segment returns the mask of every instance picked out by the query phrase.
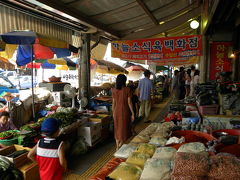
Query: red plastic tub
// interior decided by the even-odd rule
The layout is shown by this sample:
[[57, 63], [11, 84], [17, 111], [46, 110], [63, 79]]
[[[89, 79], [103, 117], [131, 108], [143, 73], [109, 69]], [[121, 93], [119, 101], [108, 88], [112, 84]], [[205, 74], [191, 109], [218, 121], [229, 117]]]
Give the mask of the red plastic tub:
[[[219, 153], [229, 153], [234, 155], [238, 157], [239, 159], [240, 157], [240, 144], [226, 145], [222, 144], [218, 144], [215, 148], [218, 154]], [[218, 137], [218, 133], [224, 132], [228, 134], [229, 135], [236, 136], [240, 136], [240, 130], [236, 129], [219, 129], [221, 130], [217, 130], [213, 132], [213, 136]]]
[[215, 140], [216, 138], [209, 134], [198, 131], [185, 130], [182, 130], [178, 131], [173, 131], [172, 136], [174, 136], [179, 138], [184, 137], [185, 139], [185, 143], [178, 144], [174, 144], [166, 145], [172, 147], [176, 149], [177, 149], [183, 144], [193, 142], [200, 142], [205, 144], [209, 141]]
[[225, 132], [226, 133], [229, 135], [238, 136], [240, 136], [240, 130], [236, 129], [221, 129], [219, 130], [213, 131], [213, 136], [216, 137], [217, 137], [217, 133]]

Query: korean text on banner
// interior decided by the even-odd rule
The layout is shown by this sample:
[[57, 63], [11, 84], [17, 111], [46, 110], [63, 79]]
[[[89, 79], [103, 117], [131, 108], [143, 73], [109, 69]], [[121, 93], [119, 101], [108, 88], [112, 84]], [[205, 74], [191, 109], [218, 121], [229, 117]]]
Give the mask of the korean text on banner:
[[200, 57], [198, 56], [193, 56], [188, 58], [183, 58], [167, 59], [155, 60], [151, 60], [147, 61], [147, 62], [148, 65], [152, 64], [160, 66], [167, 65], [177, 66], [184, 65], [190, 65], [199, 63], [199, 61]]
[[218, 78], [220, 73], [223, 72], [231, 71], [231, 61], [228, 57], [228, 49], [231, 44], [230, 42], [213, 42], [211, 45], [211, 57], [210, 74], [210, 80], [214, 80]]
[[112, 57], [124, 59], [135, 60], [155, 60], [168, 59], [183, 58], [195, 56], [202, 56], [202, 35], [190, 35], [192, 36], [169, 37], [163, 38], [145, 39], [133, 40], [113, 41], [111, 45], [112, 45]]

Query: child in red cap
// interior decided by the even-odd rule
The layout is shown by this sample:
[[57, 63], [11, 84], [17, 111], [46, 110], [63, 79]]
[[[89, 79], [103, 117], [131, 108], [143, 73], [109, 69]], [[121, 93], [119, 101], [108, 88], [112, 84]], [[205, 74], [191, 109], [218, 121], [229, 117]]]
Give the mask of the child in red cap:
[[36, 159], [38, 163], [40, 172], [40, 176], [41, 180], [61, 180], [63, 172], [67, 169], [67, 164], [64, 153], [64, 146], [63, 141], [61, 141], [57, 138], [59, 134], [59, 121], [56, 119], [52, 118], [48, 118], [42, 123], [41, 128], [42, 133], [47, 136], [44, 138], [39, 140], [37, 144], [28, 154], [28, 158], [29, 158], [34, 161], [35, 161], [35, 156], [36, 154]]

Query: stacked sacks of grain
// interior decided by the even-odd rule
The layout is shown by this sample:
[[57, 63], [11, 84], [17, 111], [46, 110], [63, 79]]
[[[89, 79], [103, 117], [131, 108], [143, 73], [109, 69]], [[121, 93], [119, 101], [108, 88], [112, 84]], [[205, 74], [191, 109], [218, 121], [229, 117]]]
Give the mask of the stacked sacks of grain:
[[240, 179], [240, 161], [237, 157], [227, 154], [221, 154], [221, 153], [213, 157], [212, 155], [210, 158], [211, 166], [208, 175], [208, 179], [211, 180], [226, 180], [235, 180]]
[[145, 164], [144, 169], [140, 178], [140, 180], [166, 180], [171, 178], [171, 173], [172, 161], [167, 159], [155, 159], [151, 158], [153, 159], [148, 159]]
[[172, 176], [172, 180], [187, 179], [206, 179], [207, 174], [209, 170], [210, 166], [208, 155], [205, 148], [204, 144], [197, 142], [192, 142], [194, 143], [190, 143], [184, 144], [178, 149], [175, 160], [174, 165]]
[[142, 170], [141, 168], [135, 165], [126, 163], [124, 162], [123, 162], [111, 173], [110, 173], [108, 177], [112, 178], [110, 179], [129, 180], [139, 180], [140, 176], [141, 176]]
[[116, 152], [115, 151], [114, 156], [118, 158], [127, 159], [137, 148], [137, 146], [130, 144], [123, 144], [120, 149]]
[[210, 165], [209, 161], [208, 154], [204, 153], [195, 153], [181, 152], [177, 152], [174, 164], [172, 176], [172, 180], [197, 180], [202, 180], [207, 179], [207, 175], [210, 168], [209, 163]]
[[166, 180], [171, 178], [171, 173], [173, 161], [174, 158], [176, 153], [176, 149], [169, 147], [159, 147], [161, 148], [157, 148], [152, 158], [153, 159], [148, 159], [145, 164], [140, 180], [163, 180], [161, 179]]

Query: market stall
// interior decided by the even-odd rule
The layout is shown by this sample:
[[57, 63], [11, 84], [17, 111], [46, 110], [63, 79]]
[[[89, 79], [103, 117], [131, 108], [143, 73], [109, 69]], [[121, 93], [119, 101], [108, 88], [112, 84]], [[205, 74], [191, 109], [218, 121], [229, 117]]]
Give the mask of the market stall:
[[[239, 123], [239, 116], [229, 116], [217, 115], [218, 111], [208, 111], [212, 115], [207, 115], [206, 111], [202, 112], [200, 106], [210, 103], [214, 104], [215, 100], [214, 90], [212, 88], [212, 99], [208, 93], [208, 102], [202, 98], [189, 97], [182, 101], [173, 100], [170, 104], [168, 112], [162, 122], [156, 123], [152, 123], [148, 126], [132, 139], [128, 144], [124, 144], [119, 150], [115, 152], [114, 157], [95, 174], [89, 179], [94, 180], [114, 179], [131, 180], [140, 180], [181, 179], [205, 179], [210, 178], [217, 179], [238, 178], [239, 174], [240, 160], [239, 162], [240, 154], [239, 138], [240, 132], [239, 127], [235, 125]], [[202, 88], [206, 88], [206, 85], [200, 85], [197, 91]], [[209, 91], [210, 86], [207, 86]]]

